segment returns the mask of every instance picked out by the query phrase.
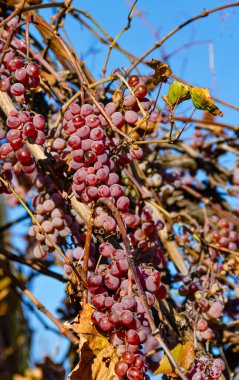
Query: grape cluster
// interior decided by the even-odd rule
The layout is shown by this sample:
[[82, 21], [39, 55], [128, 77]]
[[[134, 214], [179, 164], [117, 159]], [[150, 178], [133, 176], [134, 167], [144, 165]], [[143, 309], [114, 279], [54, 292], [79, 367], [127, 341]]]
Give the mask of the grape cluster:
[[15, 27], [18, 22], [18, 16], [12, 19], [8, 25], [8, 30], [1, 30], [0, 35], [0, 58], [2, 62], [0, 69], [0, 91], [7, 92], [13, 97], [17, 103], [21, 104], [25, 102], [25, 96], [30, 94], [29, 90], [38, 87], [40, 83], [40, 77], [41, 69], [37, 63], [25, 59], [26, 47], [25, 41], [19, 39], [14, 36], [11, 42], [11, 46], [5, 53], [4, 49], [4, 45], [8, 37], [10, 29]]
[[207, 380], [218, 379], [221, 377], [222, 373], [225, 368], [225, 364], [223, 360], [221, 358], [217, 358], [212, 360], [206, 357], [200, 357], [202, 358], [196, 360], [195, 363], [194, 367], [190, 373], [189, 375], [191, 380]]
[[[100, 113], [98, 107], [87, 104], [80, 106], [75, 103], [70, 105], [69, 109], [64, 113], [63, 128], [63, 132], [67, 138], [58, 137], [54, 140], [51, 148], [53, 157], [57, 160], [59, 157], [70, 158], [70, 169], [73, 174], [73, 181], [72, 188], [74, 195], [84, 203], [89, 204], [94, 200], [103, 197], [111, 197], [120, 211], [125, 212], [129, 209], [130, 200], [124, 195], [124, 188], [119, 184], [120, 176], [116, 173], [131, 161], [132, 157], [138, 159], [142, 157], [143, 153], [141, 148], [137, 147], [129, 149], [129, 153], [124, 150], [118, 138], [109, 138], [104, 129], [108, 126], [108, 122]], [[116, 104], [110, 101], [105, 107], [101, 105], [114, 123], [119, 127], [118, 118], [118, 112], [114, 112], [116, 109]], [[105, 230], [109, 232], [116, 230], [112, 221], [103, 223]]]
[[224, 218], [218, 218], [215, 214], [211, 219], [211, 230], [208, 234], [207, 239], [220, 247], [225, 248], [227, 248], [231, 250], [237, 251], [239, 247], [239, 236], [238, 234], [236, 225]]
[[135, 258], [144, 262], [149, 262], [154, 264], [158, 266], [161, 262], [161, 266], [163, 269], [166, 265], [165, 256], [164, 258], [162, 246], [158, 235], [158, 231], [164, 229], [164, 223], [159, 219], [153, 218], [153, 209], [149, 206], [145, 206], [138, 211], [138, 215], [129, 213], [124, 213], [122, 216], [126, 226], [129, 230], [129, 237], [132, 245], [135, 250], [136, 254]]
[[[226, 301], [226, 297], [222, 294], [226, 286], [222, 287], [220, 283], [216, 281], [212, 284], [205, 285], [206, 281], [206, 275], [205, 268], [200, 268], [200, 266], [194, 274], [193, 279], [188, 275], [183, 277], [182, 279], [184, 283], [179, 289], [179, 294], [186, 297], [186, 304], [188, 305], [188, 309], [193, 318], [196, 319], [196, 323], [197, 333], [198, 338], [209, 341], [215, 339], [214, 327], [214, 323], [222, 318], [224, 309], [224, 304]], [[193, 302], [194, 304], [195, 311], [193, 311], [189, 305]]]
[[[79, 244], [84, 241], [82, 233], [79, 231], [83, 223], [80, 217], [73, 212], [73, 210], [67, 210], [64, 200], [60, 194], [56, 192], [53, 184], [49, 177], [39, 174], [35, 180], [35, 185], [38, 190], [38, 194], [32, 199], [32, 203], [36, 220], [42, 226], [32, 225], [29, 229], [29, 236], [35, 238], [37, 242], [33, 250], [33, 254], [36, 258], [41, 259], [45, 258], [50, 251], [54, 250], [52, 242], [60, 246], [65, 243], [66, 238], [71, 239], [72, 243]], [[44, 234], [45, 232], [51, 241]]]
[[12, 172], [16, 175], [20, 174], [22, 172], [29, 174], [33, 173], [35, 170], [35, 162], [29, 150], [25, 144], [25, 141], [29, 139], [32, 142], [39, 145], [44, 145], [46, 140], [45, 131], [45, 120], [43, 116], [44, 115], [32, 113], [25, 111], [11, 111], [6, 121], [6, 129], [2, 128], [1, 141], [4, 141], [0, 147], [0, 159], [9, 161]]
[[[143, 379], [146, 368], [146, 362], [144, 354], [140, 350], [142, 346], [147, 340], [150, 329], [145, 311], [137, 290], [137, 287], [133, 280], [130, 286], [128, 278], [128, 271], [129, 267], [124, 249], [116, 249], [109, 243], [102, 243], [99, 247], [99, 252], [110, 264], [100, 264], [96, 272], [89, 275], [88, 282], [89, 291], [92, 297], [92, 304], [96, 309], [92, 315], [92, 322], [100, 328], [101, 330], [110, 334], [110, 340], [114, 347], [116, 347], [116, 352], [120, 359], [115, 367], [115, 371], [118, 376], [122, 377], [126, 376], [127, 379]], [[161, 277], [160, 272], [152, 268], [142, 266], [137, 268], [146, 296], [149, 307], [154, 304], [155, 296], [163, 299], [166, 295], [166, 290], [164, 286], [161, 282]]]

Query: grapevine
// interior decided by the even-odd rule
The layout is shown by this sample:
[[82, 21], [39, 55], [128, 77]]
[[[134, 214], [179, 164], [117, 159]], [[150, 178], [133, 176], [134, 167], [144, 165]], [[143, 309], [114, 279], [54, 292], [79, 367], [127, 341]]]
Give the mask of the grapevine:
[[[127, 25], [114, 40], [101, 28], [103, 35], [100, 40], [109, 47], [102, 73], [102, 80], [96, 81], [84, 61], [80, 59], [64, 34], [64, 23], [69, 15], [97, 35], [88, 22], [99, 25], [88, 13], [74, 8], [71, 1], [57, 3], [23, 2], [18, 6], [3, 6], [0, 27], [0, 187], [1, 199], [9, 208], [21, 206], [26, 212], [28, 228], [23, 237], [26, 246], [24, 254], [19, 255], [20, 249], [12, 252], [9, 244], [1, 245], [0, 274], [9, 278], [18, 296], [23, 294], [51, 320], [71, 344], [71, 373], [67, 373], [68, 379], [104, 380], [148, 380], [152, 374], [163, 375], [165, 379], [177, 378], [193, 380], [231, 379], [238, 377], [238, 366], [230, 358], [231, 353], [237, 357], [239, 344], [237, 334], [239, 285], [237, 281], [239, 237], [239, 210], [230, 206], [227, 196], [237, 197], [239, 191], [238, 166], [229, 169], [221, 164], [221, 160], [228, 151], [237, 158], [238, 127], [217, 122], [217, 116], [224, 116], [207, 89], [194, 86], [174, 76], [172, 67], [158, 60], [145, 58], [178, 30], [173, 31], [145, 54], [138, 58], [123, 49], [118, 41], [121, 35], [132, 27], [137, 1], [131, 7]], [[57, 319], [30, 291], [11, 261], [27, 265], [38, 272], [66, 283], [65, 297]], [[108, 73], [107, 67], [112, 49], [117, 49], [129, 59], [130, 63], [127, 68], [116, 68]], [[42, 18], [40, 9], [57, 6], [57, 11], [49, 24]], [[186, 118], [177, 115], [181, 103], [191, 105], [191, 116]], [[44, 49], [36, 36], [29, 31], [34, 26], [43, 38]], [[207, 11], [207, 15], [235, 5], [231, 4]], [[201, 114], [200, 122], [193, 116], [197, 108]], [[60, 274], [55, 272], [50, 267], [58, 264]], [[3, 235], [12, 225], [0, 228]], [[64, 368], [54, 378], [61, 380]], [[188, 23], [204, 16], [200, 14]], [[56, 363], [51, 362], [51, 368], [55, 369]], [[92, 354], [92, 361], [85, 359]]]

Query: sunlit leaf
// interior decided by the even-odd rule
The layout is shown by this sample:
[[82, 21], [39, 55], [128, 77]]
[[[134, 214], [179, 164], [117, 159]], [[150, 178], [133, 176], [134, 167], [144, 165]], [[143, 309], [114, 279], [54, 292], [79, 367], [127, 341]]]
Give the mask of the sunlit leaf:
[[80, 361], [69, 376], [69, 380], [93, 380], [110, 379], [111, 375], [115, 375], [114, 368], [116, 363], [119, 359], [115, 352], [114, 347], [108, 342], [108, 338], [102, 335], [96, 328], [91, 321], [91, 315], [94, 310], [90, 304], [86, 304], [79, 316], [77, 316], [71, 324], [67, 324], [66, 326], [76, 332], [80, 339], [80, 344], [79, 348], [80, 354]]
[[[192, 344], [193, 343], [187, 342], [186, 344], [182, 345], [183, 344], [178, 344], [171, 352], [172, 355], [180, 367], [187, 371], [191, 368], [190, 367], [194, 360], [194, 348]], [[161, 360], [158, 369], [153, 373], [156, 374], [163, 374], [168, 375], [173, 377], [177, 377], [177, 376], [173, 370], [173, 369], [167, 356], [168, 355], [164, 355]]]
[[164, 62], [159, 61], [154, 59], [153, 58], [151, 62], [147, 62], [147, 65], [154, 69], [155, 71], [155, 72], [153, 76], [153, 80], [154, 84], [157, 84], [161, 82], [166, 82], [168, 78], [172, 73], [171, 69], [170, 69], [169, 65]]
[[205, 110], [213, 114], [214, 115], [223, 116], [223, 114], [219, 109], [214, 103], [210, 96], [210, 93], [208, 88], [204, 88], [192, 87], [190, 89], [191, 98], [194, 105], [197, 109], [200, 109]]
[[167, 104], [172, 107], [186, 100], [190, 99], [190, 87], [179, 82], [175, 81], [170, 85], [168, 92], [168, 94], [162, 97]]

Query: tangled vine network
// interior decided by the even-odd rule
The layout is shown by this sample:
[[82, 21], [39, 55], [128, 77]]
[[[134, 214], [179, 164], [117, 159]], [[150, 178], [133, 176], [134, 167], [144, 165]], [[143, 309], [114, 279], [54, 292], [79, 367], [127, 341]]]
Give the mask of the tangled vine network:
[[[114, 39], [89, 13], [75, 7], [72, 1], [52, 2], [9, 0], [0, 3], [0, 192], [5, 208], [22, 208], [26, 214], [10, 223], [1, 222], [0, 267], [0, 321], [8, 313], [9, 291], [39, 315], [36, 308], [55, 324], [55, 333], [65, 336], [71, 342], [67, 357], [72, 373], [66, 373], [62, 364], [48, 358], [34, 368], [18, 368], [12, 377], [4, 377], [4, 355], [0, 355], [0, 374], [3, 379], [63, 380], [66, 375], [72, 380], [148, 380], [152, 374], [164, 379], [176, 378], [198, 380], [239, 378], [238, 298], [239, 290], [237, 279], [239, 268], [239, 210], [232, 207], [231, 197], [237, 199], [239, 192], [238, 142], [239, 127], [217, 121], [223, 115], [216, 103], [239, 110], [234, 106], [212, 97], [207, 88], [197, 87], [175, 76], [173, 67], [149, 56], [174, 34], [191, 23], [224, 9], [237, 7], [239, 3], [230, 3], [201, 13], [175, 28], [139, 58], [120, 45], [120, 36], [132, 27], [132, 21], [137, 14], [137, 0], [131, 6], [126, 25]], [[67, 34], [64, 22], [72, 18], [108, 48], [100, 79], [96, 82], [85, 61], [79, 57]], [[58, 316], [53, 315], [28, 288], [35, 272], [66, 284]], [[13, 246], [10, 230], [25, 220], [30, 228], [23, 233], [24, 248]], [[116, 68], [107, 76], [110, 57], [115, 49], [128, 59], [128, 68]], [[49, 23], [41, 16], [46, 8], [56, 10]], [[179, 111], [181, 102], [191, 109], [191, 116], [183, 116]], [[230, 154], [235, 165], [229, 168], [223, 165], [223, 158]], [[201, 110], [201, 118], [194, 119], [195, 109]], [[23, 339], [22, 344], [26, 353], [29, 342]], [[25, 276], [21, 268], [26, 266], [31, 269]], [[56, 264], [61, 270], [54, 271]]]

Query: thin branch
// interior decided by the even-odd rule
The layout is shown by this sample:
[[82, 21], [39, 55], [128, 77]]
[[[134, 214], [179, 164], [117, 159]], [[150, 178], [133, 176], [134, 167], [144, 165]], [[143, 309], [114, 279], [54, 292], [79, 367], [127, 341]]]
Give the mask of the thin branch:
[[38, 227], [41, 232], [50, 243], [55, 249], [62, 258], [67, 265], [71, 266], [72, 269], [76, 275], [79, 281], [79, 282], [83, 284], [85, 288], [87, 288], [87, 284], [83, 279], [76, 268], [72, 261], [66, 257], [62, 250], [49, 236], [42, 228], [41, 224], [38, 221], [35, 216], [26, 204], [12, 187], [9, 182], [5, 180], [0, 176], [0, 180], [14, 195], [29, 214], [32, 220]]
[[27, 288], [24, 283], [17, 278], [8, 268], [4, 263], [0, 261], [0, 265], [3, 269], [4, 272], [6, 276], [10, 278], [13, 282], [21, 291], [24, 295], [28, 297], [31, 301], [37, 308], [40, 311], [54, 323], [63, 335], [64, 335], [75, 345], [79, 344], [78, 338], [62, 325], [60, 321], [49, 311], [45, 308], [45, 307]]
[[212, 201], [199, 193], [194, 189], [190, 187], [187, 185], [181, 185], [180, 187], [184, 190], [189, 193], [193, 196], [198, 199], [206, 205], [211, 207], [215, 212], [218, 215], [223, 218], [226, 218], [231, 222], [238, 226], [239, 226], [239, 219], [230, 213], [220, 208], [219, 205], [212, 203]]
[[0, 247], [0, 255], [2, 255], [15, 262], [17, 262], [27, 266], [37, 271], [42, 274], [56, 279], [64, 283], [68, 281], [61, 275], [46, 268], [41, 262], [37, 262], [37, 260], [31, 260], [23, 256], [19, 256], [12, 253]]
[[131, 22], [136, 8], [137, 0], [135, 0], [132, 6], [128, 16], [128, 22], [126, 26], [122, 29], [114, 39], [109, 46], [107, 55], [102, 70], [102, 79], [103, 77], [104, 79], [107, 68], [107, 67], [111, 52], [116, 43], [123, 33], [127, 31], [131, 26]]
[[18, 218], [11, 222], [6, 223], [4, 226], [0, 226], [0, 233], [5, 232], [3, 231], [7, 230], [12, 227], [21, 222], [29, 218], [29, 215], [27, 214], [24, 215]]
[[16, 16], [19, 15], [20, 17], [20, 15], [23, 11], [24, 6], [26, 2], [26, 0], [23, 0], [19, 6], [17, 6], [15, 10], [6, 18], [0, 23], [0, 28], [1, 28], [5, 25], [12, 19]]
[[163, 43], [180, 30], [184, 28], [186, 26], [199, 19], [206, 17], [211, 14], [219, 11], [225, 9], [233, 7], [239, 6], [239, 2], [235, 2], [237, 3], [232, 3], [228, 4], [208, 10], [209, 11], [206, 10], [196, 16], [189, 19], [172, 30], [164, 37], [159, 41], [158, 41], [148, 50], [139, 58], [137, 60], [127, 71], [128, 74], [141, 62], [151, 53], [158, 48], [163, 45]]
[[[191, 118], [190, 122], [197, 123], [201, 125], [203, 124], [208, 125], [214, 127], [220, 127], [235, 131], [235, 132], [239, 131], [239, 126], [233, 126], [228, 124], [222, 123], [215, 121], [216, 122], [207, 120]], [[174, 119], [178, 121], [187, 122], [188, 118], [189, 117], [186, 117], [174, 116]], [[214, 129], [215, 131], [215, 128]]]

